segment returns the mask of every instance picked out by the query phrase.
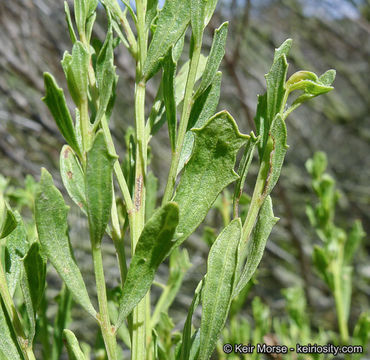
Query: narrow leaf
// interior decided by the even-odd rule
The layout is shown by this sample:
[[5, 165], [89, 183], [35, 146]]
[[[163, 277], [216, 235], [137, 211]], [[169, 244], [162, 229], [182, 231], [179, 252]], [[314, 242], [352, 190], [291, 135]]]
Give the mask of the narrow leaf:
[[357, 220], [353, 225], [344, 246], [344, 261], [347, 265], [351, 263], [356, 252], [359, 246], [366, 235], [366, 234], [363, 228], [361, 221]]
[[228, 22], [224, 22], [219, 28], [215, 30], [215, 33], [211, 49], [207, 61], [200, 85], [195, 94], [195, 98], [204, 92], [212, 82], [217, 73], [218, 69], [223, 58], [225, 53], [225, 47], [227, 35], [228, 27]]
[[212, 16], [217, 4], [217, 0], [191, 0], [191, 19], [192, 31], [193, 35], [196, 40], [200, 40], [202, 36], [204, 29], [209, 22]]
[[172, 57], [172, 47], [169, 52], [164, 61], [163, 72], [163, 96], [166, 112], [166, 116], [168, 128], [171, 147], [172, 152], [176, 151], [175, 150], [176, 142], [176, 137], [177, 121], [176, 112], [175, 89], [175, 82], [176, 68], [176, 64]]
[[123, 296], [120, 303], [119, 314], [117, 322], [117, 328], [121, 325], [125, 318], [130, 314], [133, 309], [145, 295], [149, 289], [154, 279], [155, 272], [159, 266], [168, 255], [176, 243], [173, 238], [179, 219], [179, 210], [176, 203], [171, 202], [157, 210], [146, 224], [141, 234], [135, 249], [135, 253], [132, 259], [123, 288]]
[[147, 7], [145, 23], [147, 31], [150, 27], [152, 23], [158, 12], [158, 0], [148, 0], [147, 3]]
[[170, 1], [166, 1], [158, 17], [156, 30], [149, 47], [147, 56], [143, 70], [143, 77], [147, 80], [151, 78], [159, 69], [160, 64], [166, 55], [170, 47], [174, 45], [184, 32], [190, 20], [190, 0], [172, 0]]
[[198, 128], [203, 126], [210, 118], [216, 111], [219, 100], [222, 74], [218, 72], [215, 77], [212, 84], [196, 99], [192, 107], [189, 119], [188, 130], [185, 135], [183, 146], [181, 152], [177, 173], [179, 173], [183, 168], [185, 164], [189, 159], [191, 155], [194, 143], [194, 135], [192, 131], [189, 130], [193, 127]]
[[51, 262], [71, 292], [76, 302], [80, 304], [89, 313], [96, 318], [96, 312], [91, 303], [80, 271], [74, 258], [68, 235], [68, 228], [67, 219], [68, 209], [61, 194], [54, 185], [51, 175], [46, 170], [42, 168], [40, 188], [35, 200], [35, 214], [37, 230], [42, 247]]
[[230, 223], [220, 234], [212, 246], [209, 255], [207, 263], [207, 274], [202, 295], [202, 312], [200, 336], [200, 349], [199, 360], [208, 360], [212, 354], [227, 318], [232, 296], [234, 279], [237, 261], [237, 253], [238, 247], [241, 237], [242, 228], [240, 218], [237, 218]]
[[73, 26], [71, 17], [70, 12], [69, 6], [67, 1], [64, 1], [64, 5], [66, 20], [68, 27], [70, 38], [73, 45], [77, 40], [77, 39]]
[[21, 277], [21, 273], [23, 265], [22, 263], [22, 259], [26, 254], [30, 246], [28, 241], [27, 236], [26, 230], [22, 219], [19, 214], [15, 211], [15, 217], [17, 221], [17, 226], [15, 230], [5, 239], [6, 243], [5, 254], [5, 267], [7, 282], [10, 294], [13, 296], [17, 286]]
[[240, 267], [245, 258], [245, 252], [246, 254], [246, 262], [237, 284], [233, 293], [233, 298], [237, 297], [238, 295], [249, 282], [256, 270], [262, 258], [266, 244], [268, 238], [274, 225], [275, 225], [279, 218], [274, 217], [271, 199], [269, 195], [265, 200], [261, 208], [255, 228], [253, 232], [251, 242], [248, 244], [240, 244], [238, 259], [239, 264], [238, 267]]
[[20, 352], [16, 344], [16, 339], [11, 329], [11, 324], [5, 313], [4, 313], [2, 301], [0, 297], [0, 335], [1, 333], [0, 340], [0, 360], [23, 360], [23, 356], [21, 356]]
[[28, 339], [29, 343], [32, 344], [35, 335], [36, 319], [36, 312], [40, 305], [43, 295], [46, 283], [46, 260], [42, 257], [39, 242], [34, 242], [28, 251], [23, 261], [24, 269], [21, 285], [23, 295], [30, 326], [29, 328]]
[[[5, 201], [3, 201], [3, 211], [1, 215], [0, 224], [0, 239], [7, 237], [17, 226], [17, 221], [15, 216], [11, 209], [10, 209]], [[2, 201], [2, 199], [0, 196], [0, 201]]]
[[44, 73], [44, 81], [46, 92], [45, 98], [41, 99], [46, 103], [61, 133], [69, 145], [73, 148], [76, 153], [80, 154], [79, 146], [77, 141], [72, 119], [66, 103], [66, 100], [64, 94], [63, 89], [59, 88], [53, 76], [48, 73]]
[[180, 208], [180, 219], [177, 232], [183, 234], [177, 241], [178, 245], [184, 241], [198, 226], [202, 222], [219, 193], [228, 185], [232, 182], [238, 179], [238, 175], [234, 172], [234, 167], [237, 153], [241, 146], [248, 140], [249, 136], [240, 133], [234, 120], [228, 112], [224, 111], [213, 116], [202, 128], [192, 130], [195, 134], [195, 141], [193, 153], [189, 161], [186, 165], [175, 194], [174, 201], [178, 203]]
[[105, 140], [103, 132], [99, 131], [96, 136], [92, 147], [87, 154], [86, 170], [85, 177], [85, 187], [88, 212], [90, 235], [92, 243], [95, 245], [100, 243], [104, 234], [110, 215], [112, 203], [112, 179], [113, 165], [116, 158], [109, 153]]
[[63, 336], [65, 340], [65, 345], [67, 349], [69, 360], [86, 360], [86, 358], [82, 351], [80, 347], [77, 339], [73, 332], [67, 329], [66, 328], [63, 332]]
[[87, 208], [84, 181], [84, 177], [82, 169], [77, 157], [73, 151], [69, 146], [65, 145], [62, 149], [60, 155], [60, 171], [63, 183], [68, 193], [71, 198], [86, 215], [87, 213]]

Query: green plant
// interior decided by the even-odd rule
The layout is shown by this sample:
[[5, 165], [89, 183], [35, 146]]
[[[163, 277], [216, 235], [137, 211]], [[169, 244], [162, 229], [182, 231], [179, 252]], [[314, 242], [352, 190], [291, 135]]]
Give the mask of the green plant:
[[[136, 12], [127, 2], [124, 12], [114, 0], [101, 1], [107, 13], [108, 27], [105, 42], [100, 46], [90, 46], [92, 30], [96, 16], [97, 0], [74, 0], [75, 32], [67, 2], [65, 8], [70, 36], [73, 44], [72, 53], [65, 52], [62, 62], [70, 94], [76, 106], [75, 119], [70, 114], [63, 91], [49, 72], [44, 75], [46, 94], [44, 100], [66, 142], [60, 153], [60, 170], [65, 189], [88, 219], [90, 240], [98, 303], [98, 310], [94, 307], [70, 245], [67, 219], [68, 209], [49, 172], [43, 168], [33, 207], [36, 227], [35, 237], [27, 237], [21, 218], [1, 199], [1, 235], [3, 252], [7, 254], [0, 267], [1, 324], [0, 354], [3, 358], [20, 359], [34, 359], [33, 344], [35, 336], [42, 341], [44, 358], [50, 359], [49, 330], [45, 313], [45, 284], [46, 262], [50, 261], [65, 284], [59, 299], [60, 317], [54, 330], [53, 356], [58, 358], [63, 335], [70, 359], [85, 359], [90, 350], [80, 344], [74, 334], [67, 329], [71, 296], [98, 324], [104, 345], [101, 350], [111, 360], [121, 358], [117, 335], [131, 349], [131, 359], [209, 359], [226, 321], [232, 300], [237, 298], [250, 281], [262, 257], [268, 236], [278, 219], [274, 216], [270, 194], [278, 180], [287, 149], [285, 118], [296, 108], [309, 99], [332, 90], [335, 72], [331, 69], [319, 77], [309, 71], [298, 71], [287, 80], [287, 57], [292, 40], [285, 41], [275, 52], [272, 67], [266, 76], [267, 92], [259, 97], [255, 121], [257, 134], [241, 135], [233, 117], [226, 111], [216, 112], [220, 92], [221, 74], [218, 69], [224, 54], [228, 24], [224, 23], [215, 32], [211, 49], [207, 57], [201, 54], [203, 33], [216, 7], [216, 0], [167, 0], [159, 11], [157, 1], [136, 0]], [[224, 213], [224, 228], [212, 243], [207, 262], [207, 272], [195, 291], [182, 334], [172, 332], [173, 325], [168, 310], [180, 287], [184, 272], [190, 265], [186, 250], [178, 248], [200, 225], [219, 194], [233, 182], [234, 190], [229, 214]], [[120, 41], [126, 47], [136, 62], [135, 108], [135, 131], [127, 134], [127, 153], [122, 163], [116, 152], [109, 127], [109, 120], [115, 100], [115, 88], [118, 80], [114, 64], [114, 48]], [[161, 207], [154, 211], [156, 196], [156, 179], [148, 169], [149, 163], [148, 155], [150, 139], [166, 121], [168, 129], [172, 158]], [[106, 233], [115, 245], [122, 283], [116, 293], [106, 289], [102, 255], [102, 239]], [[258, 151], [259, 171], [245, 218], [239, 218], [239, 204], [255, 147]], [[155, 101], [147, 119], [145, 112], [147, 82], [162, 69]], [[170, 255], [170, 275], [167, 284], [155, 284], [154, 278], [157, 268]], [[163, 288], [163, 294], [152, 312], [150, 305], [150, 288], [154, 284]], [[201, 327], [194, 332], [192, 325], [192, 313], [201, 302], [202, 306]], [[14, 293], [19, 283], [26, 312], [20, 312], [13, 301]], [[181, 65], [184, 40], [191, 26], [189, 59]], [[124, 249], [126, 232], [130, 237], [131, 261], [128, 268]], [[243, 147], [243, 155], [236, 174], [234, 170], [237, 154]], [[288, 95], [298, 89], [300, 93], [288, 106]], [[136, 29], [136, 37], [127, 18], [128, 13]], [[117, 182], [123, 200], [117, 196], [115, 186]]]

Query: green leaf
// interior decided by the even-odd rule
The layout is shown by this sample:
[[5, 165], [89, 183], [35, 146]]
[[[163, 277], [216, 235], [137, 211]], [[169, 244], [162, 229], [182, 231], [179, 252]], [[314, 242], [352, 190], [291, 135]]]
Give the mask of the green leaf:
[[117, 322], [117, 328], [121, 325], [124, 320], [145, 295], [149, 289], [154, 279], [155, 272], [159, 266], [168, 255], [176, 243], [173, 238], [179, 219], [179, 210], [176, 203], [170, 202], [157, 210], [145, 225], [135, 249], [135, 253], [132, 258], [123, 289], [123, 296], [120, 303], [119, 316]]
[[5, 313], [4, 313], [2, 301], [0, 297], [0, 335], [1, 333], [0, 340], [0, 360], [23, 360], [23, 358], [18, 350], [16, 339], [11, 329], [11, 324]]
[[148, 0], [147, 3], [146, 20], [145, 18], [146, 29], [149, 30], [152, 23], [154, 19], [157, 15], [158, 11], [158, 0]]
[[145, 216], [147, 221], [152, 215], [153, 214], [156, 207], [157, 198], [158, 184], [158, 180], [151, 170], [146, 176], [146, 191], [145, 212]]
[[196, 41], [200, 41], [202, 37], [204, 30], [212, 16], [214, 11], [217, 4], [217, 0], [191, 0], [191, 9], [190, 7], [191, 15], [191, 20], [192, 32], [194, 37]]
[[286, 125], [279, 113], [275, 118], [271, 126], [270, 130], [268, 143], [266, 146], [264, 158], [268, 153], [268, 160], [264, 160], [269, 166], [268, 176], [266, 180], [264, 192], [264, 196], [269, 195], [276, 184], [279, 178], [287, 149], [288, 147], [286, 143], [287, 136]]
[[213, 116], [202, 128], [192, 130], [195, 134], [195, 141], [193, 153], [189, 161], [186, 165], [175, 194], [174, 201], [178, 203], [180, 208], [180, 220], [177, 232], [182, 235], [177, 241], [178, 245], [184, 241], [198, 226], [202, 222], [219, 193], [228, 185], [232, 182], [238, 179], [238, 175], [234, 172], [234, 167], [237, 153], [241, 146], [248, 140], [249, 136], [240, 133], [234, 120], [228, 112], [224, 111]]
[[36, 320], [36, 312], [40, 305], [43, 295], [46, 283], [46, 260], [42, 257], [39, 242], [34, 242], [28, 251], [23, 261], [24, 269], [24, 274], [22, 278], [21, 286], [30, 326], [28, 336], [28, 342], [32, 345], [35, 334]]
[[87, 208], [89, 223], [90, 235], [92, 244], [96, 245], [100, 244], [110, 217], [112, 202], [112, 181], [113, 165], [116, 160], [116, 157], [111, 155], [108, 150], [105, 140], [103, 132], [99, 131], [96, 136], [92, 147], [87, 154], [86, 170], [85, 177], [85, 185]]
[[62, 149], [60, 155], [60, 171], [63, 183], [68, 193], [71, 198], [86, 215], [87, 213], [87, 207], [85, 191], [84, 177], [82, 169], [77, 157], [70, 146], [65, 145]]
[[212, 246], [209, 255], [207, 263], [207, 272], [204, 289], [202, 295], [202, 311], [200, 337], [200, 349], [199, 360], [208, 360], [212, 354], [227, 318], [231, 300], [234, 285], [238, 246], [241, 238], [242, 227], [240, 217], [231, 222], [220, 234]]
[[81, 154], [80, 153], [78, 142], [76, 136], [72, 119], [66, 103], [66, 100], [64, 94], [63, 89], [59, 88], [53, 76], [48, 73], [44, 73], [44, 82], [46, 91], [46, 95], [42, 99], [48, 107], [61, 133], [67, 142], [74, 150], [77, 154]]
[[361, 241], [365, 238], [366, 234], [364, 231], [361, 221], [357, 220], [353, 225], [346, 242], [345, 241], [344, 250], [344, 262], [349, 265], [352, 261], [355, 253], [361, 243]]
[[151, 78], [158, 70], [162, 61], [168, 52], [171, 46], [173, 46], [183, 34], [190, 20], [190, 0], [167, 0], [158, 16], [157, 25], [154, 35], [149, 47], [143, 70], [143, 77], [147, 80]]
[[334, 284], [333, 283], [333, 279], [332, 274], [328, 274], [328, 267], [329, 263], [326, 255], [324, 249], [316, 245], [315, 244], [313, 251], [313, 263], [317, 270], [318, 270], [319, 274], [324, 280], [331, 290], [332, 289], [333, 289]]
[[250, 137], [247, 143], [241, 160], [239, 165], [238, 174], [241, 177], [237, 181], [235, 185], [234, 193], [233, 198], [234, 206], [237, 206], [242, 195], [244, 185], [249, 168], [252, 161], [255, 147], [258, 142], [259, 138], [256, 137], [252, 131]]
[[77, 339], [73, 332], [67, 329], [64, 329], [63, 334], [64, 342], [67, 349], [69, 360], [86, 360], [86, 358], [82, 351], [80, 347]]
[[88, 79], [89, 57], [90, 59], [89, 53], [85, 47], [80, 41], [76, 41], [73, 47], [71, 56], [68, 52], [64, 53], [63, 59], [61, 63], [66, 77], [69, 90], [73, 100], [78, 108], [82, 102], [87, 101]]
[[163, 76], [162, 80], [163, 84], [163, 96], [166, 112], [166, 116], [168, 128], [171, 147], [172, 152], [176, 151], [175, 150], [176, 144], [176, 139], [177, 121], [176, 112], [175, 89], [176, 63], [172, 57], [172, 48], [171, 48], [163, 63]]
[[67, 1], [64, 1], [64, 5], [66, 20], [68, 27], [70, 38], [73, 45], [77, 40], [77, 39], [73, 26], [71, 18], [69, 6]]
[[269, 195], [265, 200], [261, 208], [252, 236], [251, 241], [247, 244], [244, 243], [240, 244], [238, 258], [238, 269], [242, 266], [243, 261], [247, 258], [244, 267], [233, 293], [233, 299], [237, 296], [249, 282], [256, 270], [262, 258], [267, 241], [273, 227], [278, 222], [279, 218], [274, 217], [271, 199]]
[[185, 135], [183, 146], [181, 152], [177, 173], [179, 173], [183, 168], [185, 164], [190, 158], [194, 143], [194, 133], [189, 130], [193, 127], [199, 128], [203, 126], [215, 112], [217, 108], [218, 103], [220, 94], [221, 80], [222, 76], [221, 72], [218, 72], [215, 77], [212, 84], [196, 99], [192, 107], [189, 119], [188, 130]]
[[53, 184], [52, 176], [43, 168], [42, 170], [40, 188], [35, 200], [35, 212], [36, 224], [40, 242], [43, 250], [71, 292], [75, 301], [81, 305], [86, 311], [94, 317], [96, 317], [96, 312], [91, 303], [80, 271], [74, 258], [68, 235], [68, 228], [67, 219], [68, 209], [61, 194]]
[[370, 313], [368, 310], [367, 312], [363, 312], [360, 316], [357, 322], [355, 327], [353, 337], [357, 340], [353, 343], [360, 344], [363, 346], [367, 346], [365, 345], [368, 344], [368, 340], [370, 339]]
[[317, 179], [321, 178], [327, 167], [327, 157], [325, 153], [320, 151], [316, 151], [312, 159], [307, 160], [305, 165], [307, 170], [313, 178], [313, 179]]
[[276, 115], [282, 111], [283, 101], [285, 93], [285, 85], [286, 77], [288, 66], [286, 57], [290, 49], [292, 41], [288, 39], [277, 49], [275, 50], [274, 59], [272, 66], [270, 70], [265, 76], [267, 85], [266, 112], [266, 118], [267, 124], [263, 126], [268, 130], [270, 126]]
[[349, 317], [351, 305], [352, 287], [352, 272], [353, 270], [351, 266], [344, 266], [341, 270], [340, 276], [341, 286], [341, 299], [343, 306], [343, 314], [346, 321], [347, 323]]
[[228, 27], [228, 22], [224, 22], [219, 28], [215, 30], [215, 33], [211, 49], [207, 61], [200, 85], [195, 94], [195, 98], [202, 94], [212, 83], [218, 71], [218, 69], [223, 58], [225, 53], [225, 47], [227, 35]]
[[85, 28], [86, 22], [93, 14], [98, 4], [98, 0], [75, 0], [74, 4], [75, 18], [76, 23], [79, 35], [82, 36], [82, 34], [85, 34]]
[[17, 226], [13, 232], [9, 234], [7, 238], [5, 239], [6, 243], [5, 254], [5, 267], [7, 282], [10, 294], [13, 297], [18, 283], [21, 277], [21, 273], [23, 265], [22, 263], [22, 259], [26, 254], [30, 246], [27, 237], [26, 229], [24, 225], [23, 221], [18, 212], [15, 212], [15, 217], [17, 221]]
[[267, 116], [267, 95], [266, 93], [262, 95], [258, 95], [258, 101], [257, 105], [256, 114], [254, 120], [256, 127], [257, 134], [260, 138], [260, 141], [258, 143], [258, 150], [260, 162], [262, 162], [264, 153], [265, 146], [267, 142], [269, 133], [269, 126]]
[[9, 207], [7, 203], [3, 200], [1, 194], [0, 196], [0, 200], [2, 203], [0, 205], [2, 208], [0, 212], [1, 213], [0, 226], [0, 239], [7, 237], [17, 226], [17, 221], [15, 216], [11, 209]]
[[96, 76], [99, 94], [99, 108], [96, 116], [95, 123], [99, 123], [103, 115], [106, 113], [108, 105], [112, 95], [112, 92], [114, 88], [114, 84], [118, 77], [116, 74], [115, 67], [113, 61], [114, 57], [113, 50], [113, 38], [112, 29], [110, 26], [109, 28], [106, 39], [100, 51], [97, 59], [96, 68]]
[[179, 360], [189, 360], [190, 356], [192, 344], [192, 336], [191, 332], [192, 328], [192, 318], [193, 314], [199, 303], [204, 284], [204, 277], [196, 287], [191, 305], [190, 305], [182, 334], [182, 343], [180, 355]]

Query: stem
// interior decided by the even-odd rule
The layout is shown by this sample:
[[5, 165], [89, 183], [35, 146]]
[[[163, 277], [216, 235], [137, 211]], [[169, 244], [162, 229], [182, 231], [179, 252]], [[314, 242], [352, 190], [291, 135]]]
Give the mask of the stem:
[[23, 330], [23, 327], [18, 313], [15, 307], [7, 285], [6, 279], [2, 264], [0, 262], [0, 295], [3, 302], [5, 306], [6, 311], [12, 324], [16, 337], [18, 343], [22, 353], [26, 360], [36, 360], [32, 348], [32, 344], [28, 344], [28, 341]]
[[90, 141], [91, 135], [90, 128], [90, 124], [88, 112], [88, 101], [86, 97], [81, 103], [80, 108], [79, 106], [80, 115], [81, 137], [82, 137], [83, 157], [84, 161], [86, 161], [86, 152], [89, 150], [90, 146]]
[[100, 326], [102, 334], [106, 348], [108, 357], [109, 360], [117, 360], [116, 348], [117, 348], [116, 340], [115, 336], [114, 329], [111, 325], [109, 316], [105, 282], [104, 272], [102, 258], [101, 247], [100, 245], [92, 244], [92, 251], [94, 267], [95, 276], [97, 289], [97, 293], [99, 306], [99, 318]]
[[201, 36], [199, 41], [194, 45], [186, 86], [183, 105], [183, 109], [180, 121], [178, 135], [176, 143], [175, 151], [172, 155], [172, 160], [167, 182], [163, 198], [162, 203], [163, 204], [167, 203], [171, 198], [174, 190], [177, 173], [178, 166], [179, 162], [186, 131], [187, 131], [188, 123], [192, 105], [193, 105], [193, 92], [200, 55], [201, 52], [202, 36]]

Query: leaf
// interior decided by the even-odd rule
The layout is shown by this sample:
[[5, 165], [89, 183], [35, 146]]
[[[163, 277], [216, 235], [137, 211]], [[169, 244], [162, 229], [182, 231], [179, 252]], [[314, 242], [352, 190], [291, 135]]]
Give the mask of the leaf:
[[98, 0], [75, 0], [74, 4], [75, 18], [76, 23], [79, 35], [82, 36], [82, 34], [85, 34], [85, 27], [87, 19], [93, 15], [98, 4]]
[[168, 128], [171, 147], [172, 152], [176, 151], [175, 150], [176, 144], [176, 139], [177, 121], [176, 112], [175, 89], [176, 63], [172, 57], [172, 47], [169, 52], [164, 61], [163, 68], [163, 76], [162, 80], [163, 84], [163, 96], [166, 112], [166, 116]]
[[183, 168], [185, 164], [189, 159], [193, 148], [194, 140], [194, 135], [192, 131], [189, 130], [193, 127], [202, 127], [216, 111], [219, 100], [222, 74], [218, 72], [215, 77], [212, 84], [208, 87], [206, 91], [196, 99], [192, 107], [189, 119], [188, 130], [185, 135], [183, 146], [181, 152], [177, 173], [179, 173]]
[[111, 98], [114, 87], [114, 83], [118, 77], [116, 74], [115, 67], [113, 61], [114, 56], [113, 51], [113, 39], [112, 28], [110, 25], [107, 35], [106, 39], [100, 51], [97, 59], [96, 68], [96, 76], [99, 94], [99, 106], [95, 121], [95, 123], [99, 123], [103, 115], [106, 113], [109, 102]]
[[76, 41], [73, 47], [71, 56], [68, 52], [64, 53], [63, 59], [61, 63], [66, 77], [69, 90], [73, 100], [78, 108], [80, 106], [82, 102], [87, 101], [88, 79], [88, 75], [87, 71], [89, 67], [89, 54], [85, 47], [80, 41]]
[[180, 208], [180, 219], [177, 233], [183, 234], [177, 241], [177, 245], [181, 244], [198, 226], [202, 222], [219, 193], [228, 185], [239, 178], [234, 169], [237, 151], [248, 140], [249, 136], [240, 133], [234, 120], [228, 112], [223, 111], [213, 116], [202, 128], [192, 130], [195, 134], [195, 141], [193, 153], [189, 161], [186, 165], [175, 194], [174, 201], [178, 203]]
[[353, 270], [351, 266], [345, 266], [341, 268], [340, 278], [341, 284], [341, 298], [343, 309], [343, 314], [346, 321], [347, 323], [349, 316], [351, 307], [352, 285], [352, 272]]
[[158, 180], [151, 170], [146, 176], [146, 191], [145, 212], [145, 216], [147, 221], [152, 215], [153, 214], [156, 207], [157, 198], [158, 184]]
[[158, 0], [148, 0], [147, 3], [146, 19], [145, 20], [146, 29], [149, 30], [152, 23], [154, 19], [157, 15], [158, 11]]
[[327, 157], [325, 153], [320, 151], [316, 151], [312, 159], [307, 160], [305, 165], [307, 170], [313, 178], [314, 179], [319, 179], [324, 173], [327, 167]]
[[241, 237], [242, 227], [240, 217], [231, 222], [220, 234], [212, 246], [209, 255], [207, 263], [207, 273], [204, 288], [202, 294], [202, 312], [200, 332], [200, 349], [199, 360], [208, 360], [212, 354], [227, 318], [233, 290], [235, 278], [235, 273], [237, 262], [237, 253], [238, 247]]
[[266, 145], [269, 133], [269, 126], [267, 116], [267, 95], [266, 93], [263, 95], [258, 95], [258, 100], [256, 114], [254, 120], [256, 127], [257, 134], [260, 138], [260, 141], [258, 143], [258, 149], [260, 162], [262, 162], [264, 153], [265, 145]]
[[361, 314], [358, 319], [355, 327], [353, 337], [357, 340], [353, 343], [358, 343], [362, 345], [362, 346], [366, 346], [370, 337], [370, 312], [366, 311]]
[[190, 305], [182, 334], [182, 343], [180, 355], [179, 360], [189, 360], [190, 356], [192, 344], [191, 334], [192, 324], [192, 318], [193, 314], [199, 303], [204, 284], [204, 277], [196, 287], [191, 305]]
[[18, 283], [21, 277], [21, 273], [23, 265], [22, 263], [22, 259], [26, 254], [30, 245], [29, 244], [25, 227], [23, 221], [18, 212], [15, 212], [15, 217], [17, 221], [17, 226], [13, 232], [9, 234], [7, 238], [5, 239], [6, 243], [5, 254], [5, 267], [7, 282], [10, 294], [13, 297]]
[[73, 150], [69, 146], [65, 145], [62, 149], [60, 155], [60, 171], [62, 180], [65, 187], [70, 197], [83, 212], [85, 214], [87, 214], [87, 207], [85, 191], [84, 176], [81, 166]]
[[190, 20], [190, 0], [167, 0], [159, 14], [155, 33], [149, 47], [146, 60], [145, 61], [142, 75], [145, 80], [149, 80], [159, 69], [160, 64], [168, 52], [171, 46], [173, 46], [183, 34]]
[[43, 250], [71, 292], [75, 301], [81, 305], [88, 313], [95, 317], [97, 314], [90, 301], [83, 278], [74, 258], [68, 235], [68, 229], [67, 218], [68, 208], [65, 204], [61, 194], [54, 185], [51, 175], [43, 168], [42, 170], [40, 188], [35, 200], [35, 214], [36, 224], [40, 242]]
[[74, 44], [77, 40], [77, 39], [73, 26], [71, 18], [69, 6], [67, 1], [64, 1], [64, 5], [66, 21], [68, 26], [69, 33], [72, 44]]
[[361, 221], [357, 220], [353, 225], [346, 242], [345, 241], [344, 250], [344, 263], [349, 264], [353, 261], [353, 257], [362, 241], [366, 235], [363, 228]]
[[74, 150], [78, 154], [80, 154], [80, 150], [76, 136], [72, 119], [66, 103], [66, 100], [64, 94], [63, 89], [59, 88], [53, 76], [49, 73], [44, 73], [44, 82], [46, 91], [46, 95], [42, 99], [48, 107], [61, 133], [67, 142]]
[[234, 191], [233, 200], [234, 204], [238, 205], [241, 196], [243, 191], [244, 185], [246, 178], [251, 162], [253, 158], [254, 150], [255, 146], [258, 144], [259, 138], [256, 137], [252, 131], [250, 137], [247, 143], [241, 160], [239, 166], [238, 173], [240, 177], [236, 182]]
[[313, 263], [317, 270], [318, 270], [319, 274], [324, 280], [331, 290], [332, 289], [335, 288], [334, 287], [332, 274], [329, 274], [328, 271], [329, 262], [325, 253], [324, 249], [316, 245], [315, 245], [313, 249]]
[[271, 150], [267, 144], [265, 151], [269, 154], [269, 159], [265, 162], [269, 164], [269, 171], [268, 176], [266, 180], [264, 192], [264, 196], [269, 195], [276, 184], [279, 178], [287, 149], [288, 147], [286, 143], [287, 136], [286, 125], [279, 113], [274, 120], [271, 126], [269, 136], [270, 137], [269, 142], [271, 142]]
[[77, 339], [73, 332], [67, 329], [64, 329], [63, 333], [63, 337], [65, 340], [64, 342], [67, 349], [69, 360], [86, 360], [86, 358], [82, 351], [80, 347]]
[[3, 208], [3, 209], [0, 208], [1, 209], [0, 230], [0, 239], [7, 237], [7, 236], [13, 232], [13, 231], [17, 226], [17, 221], [15, 216], [11, 209], [9, 207], [7, 203], [3, 200], [1, 194], [0, 196], [0, 200], [3, 204], [0, 204]]
[[225, 47], [227, 35], [228, 27], [228, 22], [224, 22], [219, 28], [215, 30], [215, 33], [211, 49], [207, 61], [200, 85], [195, 94], [194, 98], [196, 98], [202, 94], [212, 83], [218, 71], [218, 69], [223, 58], [225, 53]]
[[145, 225], [135, 249], [135, 253], [132, 259], [123, 288], [123, 296], [120, 303], [119, 314], [116, 327], [118, 328], [148, 291], [154, 279], [155, 272], [159, 266], [168, 255], [176, 243], [173, 238], [179, 219], [179, 210], [176, 203], [170, 202], [157, 210]]
[[20, 353], [16, 344], [16, 340], [15, 336], [11, 330], [10, 322], [8, 318], [4, 312], [3, 307], [2, 299], [0, 297], [0, 332], [1, 336], [0, 337], [0, 359], [5, 360], [23, 360], [23, 355], [22, 357]]
[[36, 312], [40, 305], [43, 295], [46, 283], [46, 260], [42, 257], [39, 242], [34, 242], [29, 249], [23, 261], [24, 269], [24, 273], [22, 279], [21, 286], [26, 308], [26, 310], [30, 325], [29, 329], [28, 338], [29, 343], [32, 344], [35, 335], [36, 319]]
[[241, 267], [246, 256], [246, 262], [237, 284], [233, 293], [233, 299], [237, 296], [249, 282], [256, 270], [262, 258], [267, 240], [271, 232], [273, 227], [278, 222], [279, 218], [274, 217], [271, 199], [269, 195], [265, 200], [261, 208], [254, 231], [253, 232], [251, 242], [247, 244], [243, 243], [240, 244], [238, 258], [238, 267]]
[[285, 93], [285, 87], [286, 75], [288, 66], [286, 58], [291, 46], [292, 40], [288, 39], [277, 49], [275, 50], [274, 59], [272, 66], [270, 70], [265, 76], [267, 85], [266, 112], [266, 119], [267, 123], [264, 127], [268, 129], [276, 115], [277, 114], [282, 111], [283, 101]]
[[111, 155], [108, 150], [102, 130], [97, 133], [92, 147], [87, 154], [86, 170], [85, 175], [85, 185], [87, 208], [91, 241], [94, 246], [100, 244], [110, 217], [112, 202], [112, 181], [113, 165], [117, 157]]
[[199, 41], [201, 40], [204, 30], [212, 16], [216, 6], [218, 0], [191, 0], [191, 9], [190, 7], [191, 15], [191, 20], [192, 32], [195, 39]]

